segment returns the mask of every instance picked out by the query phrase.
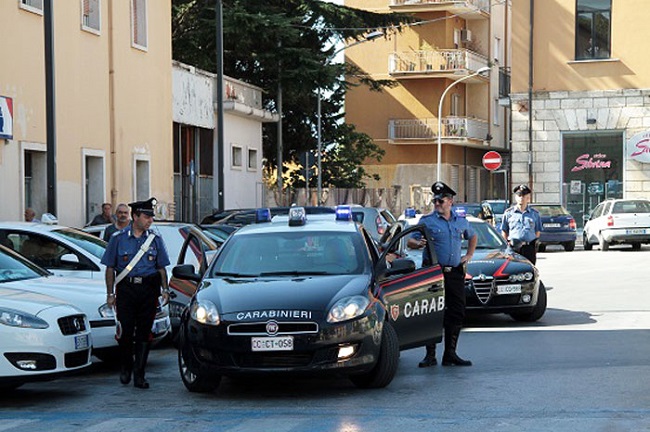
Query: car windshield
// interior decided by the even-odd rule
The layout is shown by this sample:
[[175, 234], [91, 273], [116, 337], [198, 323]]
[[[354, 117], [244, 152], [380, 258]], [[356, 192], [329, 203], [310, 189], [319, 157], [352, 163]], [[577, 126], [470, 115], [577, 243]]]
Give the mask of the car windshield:
[[562, 206], [554, 205], [536, 205], [532, 207], [539, 212], [541, 216], [547, 216], [551, 217], [567, 215], [570, 214]]
[[159, 234], [163, 240], [165, 244], [169, 258], [171, 263], [176, 263], [182, 246], [188, 235], [189, 226], [183, 225], [172, 225], [154, 224], [152, 227], [154, 233]]
[[50, 273], [25, 259], [0, 247], [0, 283], [31, 279], [49, 275]]
[[506, 203], [504, 202], [491, 202], [489, 203], [492, 209], [495, 214], [501, 214], [505, 213], [506, 207]]
[[460, 209], [460, 208], [464, 208], [465, 210], [466, 215], [470, 215], [472, 216], [479, 217], [480, 212], [481, 213], [482, 209], [481, 205], [477, 204], [468, 204], [458, 203], [456, 207]]
[[107, 243], [93, 235], [73, 228], [55, 229], [51, 231], [52, 235], [68, 240], [89, 253], [100, 259], [103, 257]]
[[[506, 247], [504, 239], [497, 231], [494, 227], [487, 223], [481, 222], [470, 222], [472, 228], [477, 236], [477, 249], [502, 249]], [[462, 248], [467, 250], [468, 241], [463, 239]]]
[[356, 233], [347, 233], [327, 231], [320, 232], [294, 231], [296, 232], [235, 235], [225, 244], [211, 271], [213, 276], [229, 276], [250, 277], [280, 275], [357, 274], [363, 273], [370, 258], [364, 253], [357, 252], [366, 250], [361, 237]]
[[641, 200], [630, 200], [628, 201], [621, 201], [615, 202], [614, 207], [613, 205], [612, 213], [620, 214], [621, 213], [650, 213], [650, 202]]

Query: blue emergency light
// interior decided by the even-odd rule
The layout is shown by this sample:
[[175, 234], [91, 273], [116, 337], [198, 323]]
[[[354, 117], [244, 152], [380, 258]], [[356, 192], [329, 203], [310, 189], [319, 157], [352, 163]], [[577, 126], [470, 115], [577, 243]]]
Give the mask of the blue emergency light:
[[351, 206], [347, 205], [340, 205], [335, 208], [336, 219], [338, 221], [349, 221], [353, 220]]
[[407, 207], [404, 214], [407, 219], [416, 217], [416, 212], [415, 208], [411, 207]]
[[288, 217], [289, 226], [298, 226], [305, 225], [306, 221], [306, 210], [302, 207], [291, 207], [289, 210], [289, 219]]
[[466, 217], [466, 208], [464, 207], [454, 207], [454, 211], [457, 216], [460, 217]]
[[255, 223], [260, 223], [271, 222], [271, 213], [269, 208], [257, 208], [255, 212]]

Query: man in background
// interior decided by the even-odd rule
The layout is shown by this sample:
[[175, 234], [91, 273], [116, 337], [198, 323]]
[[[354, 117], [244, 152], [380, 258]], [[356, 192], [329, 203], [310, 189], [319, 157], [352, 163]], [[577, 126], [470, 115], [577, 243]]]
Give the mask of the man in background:
[[90, 224], [91, 226], [96, 225], [111, 224], [116, 221], [115, 217], [112, 213], [112, 203], [103, 203], [102, 206], [102, 213], [94, 217]]
[[108, 242], [110, 238], [114, 233], [123, 229], [127, 227], [130, 223], [129, 210], [128, 206], [124, 203], [120, 203], [116, 209], [116, 219], [115, 223], [107, 227], [104, 232], [103, 239]]

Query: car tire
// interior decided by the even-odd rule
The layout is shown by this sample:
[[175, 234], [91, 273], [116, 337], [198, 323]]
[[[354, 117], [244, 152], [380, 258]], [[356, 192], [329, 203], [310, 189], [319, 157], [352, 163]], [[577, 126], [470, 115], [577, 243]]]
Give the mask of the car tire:
[[383, 327], [382, 338], [378, 361], [372, 370], [368, 373], [350, 376], [350, 380], [359, 388], [383, 388], [390, 384], [394, 377], [397, 371], [399, 359], [399, 344], [397, 335], [393, 327], [386, 321]]
[[546, 250], [546, 245], [544, 244], [539, 244], [538, 248], [538, 252], [545, 252]]
[[191, 354], [189, 349], [182, 336], [179, 341], [178, 358], [179, 372], [184, 385], [191, 392], [201, 393], [212, 392], [219, 386], [221, 379], [221, 375], [212, 375], [208, 376], [192, 372], [187, 364], [190, 362]]
[[574, 251], [575, 247], [575, 241], [570, 241], [572, 242], [567, 242], [562, 245], [567, 252]]
[[632, 245], [632, 250], [640, 250], [641, 248], [641, 243], [637, 242], [634, 242], [630, 245]]
[[584, 250], [588, 251], [592, 250], [593, 246], [591, 243], [590, 244], [585, 233], [583, 233], [583, 246]]
[[604, 238], [601, 234], [599, 237], [599, 244], [600, 250], [604, 252], [609, 250], [609, 244]]
[[517, 321], [526, 322], [533, 322], [537, 321], [542, 318], [546, 310], [547, 306], [547, 293], [544, 284], [540, 280], [538, 297], [536, 305], [533, 307], [532, 311], [525, 313], [511, 313], [510, 316]]

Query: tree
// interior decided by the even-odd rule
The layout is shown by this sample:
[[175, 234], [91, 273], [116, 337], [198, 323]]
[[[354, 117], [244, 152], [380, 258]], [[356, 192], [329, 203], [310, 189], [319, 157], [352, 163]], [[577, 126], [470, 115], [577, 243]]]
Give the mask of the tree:
[[[352, 41], [362, 39], [365, 33], [380, 28], [392, 32], [399, 31], [400, 24], [414, 21], [410, 16], [399, 14], [379, 14], [315, 0], [223, 0], [223, 17], [224, 73], [263, 88], [263, 104], [266, 109], [276, 111], [278, 82], [282, 82], [283, 116], [283, 160], [296, 162], [303, 151], [315, 151], [317, 147], [316, 126], [317, 91], [322, 88], [324, 96], [322, 103], [322, 148], [327, 149], [323, 159], [323, 186], [360, 187], [368, 176], [359, 166], [366, 158], [381, 158], [383, 151], [366, 135], [355, 130], [353, 126], [341, 123], [344, 92], [352, 85], [367, 85], [379, 92], [383, 86], [395, 85], [391, 80], [374, 80], [364, 77], [354, 82], [346, 82], [343, 76], [364, 76], [355, 66], [347, 64], [331, 64], [330, 59], [337, 47], [332, 42], [338, 40]], [[173, 55], [175, 59], [209, 71], [216, 71], [215, 33], [215, 0], [173, 0], [172, 23]], [[263, 129], [263, 150], [268, 166], [276, 166], [277, 124], [266, 124]], [[293, 184], [298, 187], [304, 186], [304, 179], [296, 178]]]

